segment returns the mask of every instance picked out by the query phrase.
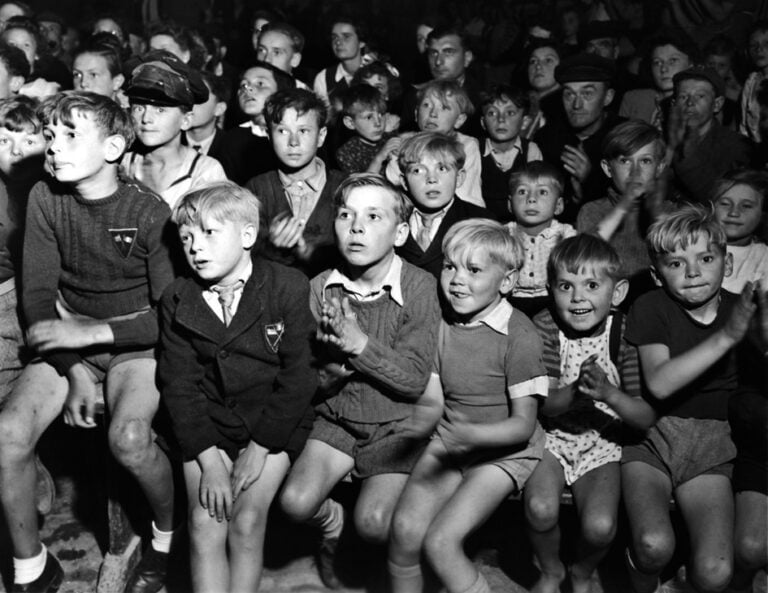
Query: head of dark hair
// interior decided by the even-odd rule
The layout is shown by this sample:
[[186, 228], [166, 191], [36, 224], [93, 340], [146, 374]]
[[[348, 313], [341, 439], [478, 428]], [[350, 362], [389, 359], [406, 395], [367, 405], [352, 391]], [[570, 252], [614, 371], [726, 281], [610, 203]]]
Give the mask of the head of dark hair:
[[754, 34], [759, 33], [768, 32], [768, 20], [761, 19], [754, 22], [750, 27], [748, 31], [747, 40], [749, 42]]
[[201, 75], [211, 94], [214, 95], [219, 102], [229, 103], [232, 93], [231, 84], [227, 78], [223, 76], [218, 76], [210, 72], [202, 71]]
[[395, 212], [398, 223], [407, 223], [413, 210], [413, 205], [411, 201], [400, 188], [392, 184], [383, 176], [378, 173], [353, 173], [342, 181], [336, 190], [334, 197], [334, 205], [336, 211], [345, 206], [347, 197], [353, 189], [365, 187], [378, 187], [383, 189], [391, 194], [395, 202]]
[[10, 76], [18, 76], [26, 79], [30, 76], [31, 66], [22, 50], [5, 42], [0, 41], [0, 62], [4, 65]]
[[545, 161], [540, 160], [527, 162], [521, 169], [512, 173], [509, 179], [509, 184], [510, 194], [514, 193], [518, 185], [525, 180], [549, 180], [560, 194], [563, 190], [564, 186], [564, 178], [561, 170], [557, 167]]
[[661, 132], [653, 126], [640, 120], [629, 120], [618, 125], [609, 131], [602, 143], [602, 155], [604, 159], [611, 160], [623, 156], [630, 156], [648, 144], [655, 143], [657, 148], [657, 154], [660, 158], [664, 155], [665, 145]]
[[342, 92], [341, 96], [342, 106], [342, 111], [345, 116], [354, 116], [356, 110], [372, 109], [381, 113], [386, 113], [386, 104], [380, 92], [375, 88], [367, 84], [354, 84]]
[[92, 54], [100, 56], [106, 61], [108, 69], [112, 77], [123, 74], [123, 47], [118, 38], [111, 33], [103, 32], [99, 32], [88, 38], [78, 49], [75, 54], [75, 58], [84, 54]]
[[663, 28], [646, 40], [645, 44], [646, 50], [644, 53], [647, 63], [651, 64], [653, 51], [659, 47], [670, 45], [687, 55], [691, 64], [698, 63], [700, 59], [700, 51], [698, 46], [684, 30], [676, 28]]
[[172, 20], [161, 20], [149, 24], [146, 37], [148, 41], [155, 36], [162, 35], [169, 36], [178, 44], [182, 51], [189, 52], [190, 56], [188, 63], [193, 68], [200, 69], [204, 65], [206, 51], [205, 46], [192, 30]]
[[710, 198], [713, 203], [733, 187], [739, 185], [744, 185], [749, 187], [761, 196], [761, 203], [762, 211], [765, 212], [768, 208], [767, 200], [768, 196], [768, 171], [751, 169], [741, 169], [730, 171], [717, 180], [713, 185]]
[[427, 38], [427, 46], [431, 42], [441, 39], [448, 36], [455, 36], [459, 39], [461, 47], [465, 52], [472, 50], [470, 39], [466, 32], [463, 28], [456, 26], [444, 26], [442, 27], [437, 27], [430, 32]]
[[289, 74], [271, 64], [261, 61], [257, 61], [250, 65], [243, 71], [243, 75], [248, 70], [254, 68], [258, 68], [267, 70], [271, 72], [275, 80], [278, 91], [288, 90], [296, 88], [296, 83], [294, 78]]
[[347, 13], [343, 13], [337, 15], [331, 19], [331, 30], [337, 24], [347, 24], [353, 27], [358, 38], [362, 42], [368, 41], [368, 29], [364, 19], [356, 15]]
[[552, 286], [557, 278], [557, 274], [560, 269], [573, 274], [578, 274], [584, 268], [602, 271], [615, 282], [625, 278], [625, 273], [619, 256], [613, 247], [601, 238], [584, 233], [563, 240], [551, 251], [547, 264], [548, 283]]
[[709, 40], [702, 50], [702, 57], [715, 56], [726, 56], [732, 59], [737, 55], [737, 47], [733, 40], [727, 36], [723, 35], [718, 35]]
[[44, 100], [38, 110], [38, 115], [44, 125], [60, 123], [75, 128], [74, 112], [89, 114], [105, 136], [119, 135], [125, 139], [126, 147], [131, 145], [135, 137], [134, 129], [129, 115], [120, 105], [110, 98], [90, 92], [78, 91], [71, 91], [64, 93], [59, 93]]
[[35, 39], [38, 55], [46, 53], [47, 45], [43, 39], [40, 30], [38, 22], [30, 16], [15, 16], [7, 19], [3, 33], [13, 29], [18, 29], [26, 31]]
[[265, 119], [268, 125], [276, 125], [280, 123], [287, 109], [293, 109], [300, 115], [312, 112], [316, 115], [319, 127], [325, 126], [327, 118], [327, 109], [324, 102], [313, 92], [309, 90], [294, 88], [292, 89], [279, 91], [272, 95], [266, 102], [264, 109], [264, 113]]
[[0, 100], [0, 127], [5, 128], [13, 132], [28, 132], [39, 133], [42, 129], [42, 123], [38, 115], [37, 110], [40, 102], [36, 99], [22, 95], [17, 96]]
[[365, 83], [365, 79], [378, 75], [387, 79], [388, 83], [388, 101], [395, 101], [401, 97], [402, 93], [402, 85], [399, 77], [393, 74], [384, 62], [377, 60], [359, 68], [353, 77], [353, 83]]
[[277, 22], [270, 22], [261, 29], [261, 34], [268, 32], [275, 32], [280, 33], [289, 38], [294, 52], [299, 53], [303, 51], [305, 44], [305, 37], [296, 27], [286, 22], [279, 21]]
[[513, 86], [508, 84], [500, 84], [491, 88], [489, 91], [481, 93], [480, 98], [480, 112], [484, 113], [486, 109], [496, 102], [510, 101], [519, 109], [521, 109], [524, 113], [528, 113], [530, 106], [530, 100], [529, 93], [522, 88]]

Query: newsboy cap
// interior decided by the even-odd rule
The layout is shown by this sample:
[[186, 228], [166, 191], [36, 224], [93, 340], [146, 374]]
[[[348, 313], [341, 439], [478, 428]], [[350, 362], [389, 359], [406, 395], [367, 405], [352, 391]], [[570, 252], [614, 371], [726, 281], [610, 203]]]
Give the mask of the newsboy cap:
[[200, 73], [183, 62], [170, 52], [163, 50], [151, 50], [138, 58], [139, 62], [132, 69], [130, 79], [125, 92], [131, 101], [161, 106], [178, 106], [191, 108], [193, 105], [203, 103], [208, 99], [209, 93]]
[[561, 84], [569, 82], [606, 82], [610, 83], [614, 78], [616, 70], [615, 62], [610, 59], [602, 57], [598, 55], [581, 53], [562, 60], [555, 70], [555, 79]]

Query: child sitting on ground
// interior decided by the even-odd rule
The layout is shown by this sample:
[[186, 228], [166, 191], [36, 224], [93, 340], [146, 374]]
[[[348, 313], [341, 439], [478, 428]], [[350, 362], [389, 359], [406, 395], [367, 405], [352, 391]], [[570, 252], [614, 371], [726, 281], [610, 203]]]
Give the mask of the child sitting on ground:
[[457, 195], [465, 179], [465, 156], [461, 142], [447, 135], [431, 132], [420, 132], [407, 138], [399, 148], [398, 165], [402, 173], [400, 182], [414, 203], [414, 209], [408, 220], [410, 231], [406, 240], [397, 250], [398, 254], [411, 263], [433, 274], [436, 278], [440, 277], [443, 261], [442, 242], [447, 232], [454, 223], [470, 218], [493, 217], [486, 209], [464, 201]]
[[731, 255], [733, 263], [733, 272], [724, 278], [722, 288], [736, 294], [741, 292], [747, 282], [760, 283], [764, 289], [768, 288], [768, 245], [764, 244], [766, 196], [768, 189], [768, 172], [754, 170], [742, 170], [729, 173], [716, 182], [713, 192], [713, 200], [715, 216], [724, 229], [727, 240], [727, 252]]
[[381, 176], [369, 173], [352, 175], [340, 185], [335, 196], [336, 208], [335, 230], [342, 263], [338, 268], [327, 270], [311, 281], [311, 307], [318, 323], [318, 358], [326, 380], [321, 380], [321, 392], [326, 396], [316, 407], [317, 418], [305, 448], [290, 473], [281, 496], [282, 507], [293, 520], [312, 521], [324, 532], [318, 567], [326, 586], [338, 587], [340, 583], [334, 571], [334, 559], [344, 523], [343, 507], [328, 497], [333, 487], [349, 473], [363, 483], [354, 510], [354, 525], [364, 539], [381, 544], [388, 540], [392, 513], [406, 481], [429, 435], [415, 436], [406, 432], [404, 422], [409, 419], [427, 384], [436, 344], [439, 314], [435, 281], [429, 274], [402, 260], [394, 250], [406, 240], [411, 205], [405, 196]]
[[367, 84], [355, 84], [341, 94], [342, 106], [342, 123], [349, 130], [353, 131], [355, 135], [336, 150], [336, 159], [342, 171], [348, 174], [367, 171], [371, 162], [387, 140], [384, 131], [384, 121], [386, 114], [386, 103], [380, 92], [375, 88]]
[[650, 272], [650, 261], [644, 239], [648, 228], [660, 213], [664, 197], [661, 193], [663, 185], [659, 178], [664, 169], [665, 144], [660, 133], [653, 125], [637, 120], [631, 120], [618, 125], [608, 132], [603, 142], [601, 167], [612, 183], [607, 196], [583, 204], [579, 211], [576, 224], [579, 231], [596, 235], [609, 242], [619, 255], [624, 273], [629, 280], [628, 306], [639, 295], [653, 288]]
[[105, 383], [104, 395], [109, 421], [109, 446], [116, 459], [139, 483], [153, 512], [152, 541], [129, 579], [127, 593], [162, 589], [173, 532], [173, 482], [170, 461], [155, 442], [152, 424], [160, 400], [155, 384], [155, 351], [158, 329], [154, 306], [173, 277], [172, 264], [162, 237], [171, 211], [161, 198], [133, 182], [126, 182], [118, 177], [118, 162], [133, 139], [133, 128], [127, 114], [111, 99], [92, 93], [73, 92], [50, 97], [40, 108], [46, 147], [46, 166], [55, 179], [38, 182], [30, 193], [24, 243], [22, 304], [28, 326], [27, 343], [39, 356], [25, 368], [0, 415], [0, 497], [13, 544], [14, 580], [19, 591], [55, 591], [63, 579], [63, 569], [39, 538], [33, 493], [35, 485], [34, 448], [46, 428], [63, 413], [64, 421], [71, 426], [94, 428], [97, 393]]
[[486, 135], [482, 152], [481, 169], [482, 195], [488, 209], [499, 220], [506, 223], [512, 219], [508, 204], [509, 194], [509, 179], [512, 172], [520, 169], [529, 161], [543, 160], [541, 152], [535, 143], [520, 136], [520, 131], [531, 123], [528, 114], [530, 103], [528, 92], [518, 88], [503, 84], [495, 87], [489, 92], [482, 95], [480, 109], [482, 113], [481, 125]]
[[163, 50], [154, 50], [142, 56], [142, 63], [134, 69], [126, 90], [130, 103], [130, 113], [136, 132], [138, 144], [124, 156], [122, 166], [127, 175], [140, 181], [159, 194], [172, 208], [181, 196], [192, 190], [212, 182], [226, 180], [226, 175], [218, 161], [182, 144], [182, 132], [190, 127], [193, 105], [205, 102], [209, 94], [200, 74], [170, 53]]
[[395, 510], [389, 552], [389, 572], [394, 593], [414, 593], [424, 591], [421, 564], [422, 552], [449, 592], [490, 593], [489, 586], [462, 549], [466, 538], [484, 523], [502, 501], [511, 494], [520, 492], [543, 454], [544, 434], [536, 419], [539, 401], [546, 397], [548, 385], [540, 341], [530, 320], [511, 306], [505, 298], [513, 287], [524, 257], [521, 244], [499, 223], [485, 218], [460, 221], [449, 230], [443, 242], [445, 261], [440, 280], [442, 293], [450, 308], [440, 328], [435, 366], [428, 388], [445, 392], [445, 412], [435, 434], [414, 469]]
[[580, 526], [575, 560], [568, 570], [573, 593], [591, 593], [591, 576], [607, 552], [616, 532], [620, 493], [621, 421], [636, 429], [646, 430], [655, 419], [652, 408], [641, 398], [637, 350], [623, 340], [624, 316], [614, 310], [626, 296], [628, 285], [617, 253], [603, 239], [583, 234], [563, 240], [552, 250], [548, 263], [548, 280], [553, 299], [553, 307], [540, 313], [533, 319], [543, 343], [544, 360], [550, 382], [549, 396], [543, 408], [546, 447], [543, 458], [530, 477], [524, 493], [524, 503], [530, 539], [541, 575], [531, 590], [535, 593], [557, 593], [566, 577], [566, 570], [560, 558], [561, 534], [559, 524], [560, 497], [566, 485], [572, 491]]
[[324, 142], [327, 132], [326, 123], [327, 111], [324, 103], [311, 91], [295, 88], [275, 93], [266, 102], [264, 114], [269, 130], [269, 137], [279, 163], [278, 168], [252, 178], [245, 186], [258, 196], [261, 204], [260, 233], [264, 238], [267, 257], [302, 270], [311, 278], [336, 262], [338, 258], [333, 231], [334, 212], [333, 195], [344, 177], [341, 172], [328, 169], [317, 153]]
[[647, 240], [654, 276], [660, 288], [640, 296], [629, 311], [625, 340], [638, 347], [641, 370], [649, 394], [648, 400], [660, 417], [641, 443], [624, 446], [622, 454], [622, 490], [632, 538], [626, 555], [630, 579], [635, 593], [651, 593], [659, 586], [658, 577], [674, 555], [676, 541], [668, 503], [673, 495], [689, 533], [690, 549], [687, 577], [698, 591], [722, 591], [731, 579], [733, 564], [733, 526], [734, 504], [730, 478], [735, 451], [727, 421], [728, 398], [738, 384], [732, 348], [743, 339], [754, 310], [752, 286], [748, 284], [740, 297], [721, 289], [722, 280], [732, 269], [725, 232], [712, 214], [702, 207], [688, 205], [651, 225]]
[[[435, 80], [424, 85], [419, 91], [417, 97], [416, 117], [418, 129], [423, 132], [443, 133], [454, 138], [462, 145], [465, 154], [464, 165], [464, 180], [457, 190], [458, 198], [484, 208], [481, 185], [481, 160], [479, 144], [476, 138], [458, 132], [458, 130], [474, 112], [474, 108], [465, 89], [455, 81]], [[414, 133], [408, 132], [392, 138], [388, 141], [371, 163], [368, 170], [372, 172], [380, 172], [384, 170], [388, 179], [393, 183], [398, 183], [403, 171], [398, 169], [400, 148], [401, 143]]]
[[[316, 374], [310, 365], [310, 342], [315, 326], [309, 307], [309, 283], [300, 272], [252, 255], [259, 226], [259, 202], [254, 195], [233, 183], [225, 182], [189, 193], [180, 200], [173, 213], [185, 256], [196, 278], [179, 278], [165, 291], [161, 304], [161, 335], [158, 379], [183, 456], [189, 508], [190, 560], [193, 591], [257, 591], [263, 562], [263, 544], [269, 507], [291, 464], [302, 448], [312, 424], [311, 399], [315, 390]], [[225, 345], [229, 356], [221, 357]]]
[[511, 234], [517, 234], [523, 245], [525, 252], [524, 262], [517, 282], [511, 294], [511, 304], [532, 318], [550, 302], [547, 288], [547, 261], [552, 250], [560, 241], [577, 233], [570, 224], [558, 222], [555, 217], [563, 212], [564, 202], [562, 197], [563, 179], [559, 169], [543, 161], [533, 161], [511, 175], [509, 187], [510, 191], [509, 204], [514, 220], [506, 225]]

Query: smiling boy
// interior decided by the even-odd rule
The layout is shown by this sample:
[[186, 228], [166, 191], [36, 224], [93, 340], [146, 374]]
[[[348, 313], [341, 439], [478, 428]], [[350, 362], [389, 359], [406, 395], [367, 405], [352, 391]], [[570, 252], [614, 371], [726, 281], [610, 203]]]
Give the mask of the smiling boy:
[[360, 535], [371, 542], [387, 542], [393, 508], [424, 443], [406, 435], [402, 422], [410, 416], [427, 383], [435, 348], [439, 315], [436, 284], [431, 276], [395, 255], [395, 247], [402, 244], [408, 235], [407, 221], [411, 207], [406, 196], [380, 176], [373, 174], [355, 174], [346, 179], [336, 191], [335, 235], [342, 260], [339, 267], [327, 270], [311, 281], [311, 307], [318, 323], [318, 358], [328, 379], [321, 387], [326, 399], [315, 408], [318, 416], [307, 444], [288, 478], [281, 499], [282, 507], [294, 520], [311, 520], [324, 530], [319, 567], [324, 582], [331, 587], [340, 584], [333, 570], [333, 560], [345, 518], [340, 505], [327, 497], [334, 486], [349, 472], [363, 482], [354, 513], [354, 523]]
[[109, 446], [115, 458], [137, 479], [153, 511], [152, 541], [128, 583], [128, 593], [155, 591], [162, 587], [173, 531], [173, 483], [169, 460], [155, 442], [151, 426], [160, 400], [155, 384], [154, 348], [158, 333], [154, 305], [173, 277], [171, 262], [162, 239], [170, 208], [155, 194], [117, 177], [118, 161], [133, 138], [133, 129], [126, 113], [112, 100], [94, 93], [72, 93], [53, 96], [41, 105], [47, 169], [56, 180], [41, 181], [32, 188], [29, 201], [23, 264], [23, 308], [29, 327], [28, 342], [38, 357], [27, 366], [0, 417], [0, 496], [13, 543], [16, 591], [54, 591], [63, 579], [63, 569], [40, 541], [33, 497], [28, 496], [35, 486], [34, 448], [43, 431], [63, 412], [67, 425], [93, 428], [97, 391], [105, 380], [104, 397], [109, 414]]

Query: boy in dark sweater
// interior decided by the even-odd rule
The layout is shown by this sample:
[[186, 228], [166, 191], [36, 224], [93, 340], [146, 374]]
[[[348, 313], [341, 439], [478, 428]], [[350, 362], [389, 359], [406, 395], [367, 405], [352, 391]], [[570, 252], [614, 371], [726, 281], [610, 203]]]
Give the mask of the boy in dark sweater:
[[154, 515], [152, 544], [131, 577], [127, 592], [155, 591], [162, 587], [173, 524], [173, 485], [170, 462], [154, 441], [151, 424], [160, 400], [155, 384], [154, 347], [159, 333], [153, 306], [172, 279], [172, 265], [161, 238], [169, 216], [169, 207], [156, 195], [118, 178], [117, 163], [135, 135], [127, 115], [113, 100], [89, 92], [52, 96], [39, 108], [44, 127], [47, 168], [55, 177], [35, 184], [30, 193], [23, 259], [23, 309], [29, 329], [27, 343], [39, 355], [25, 369], [0, 416], [0, 498], [13, 544], [15, 591], [55, 591], [64, 575], [58, 560], [47, 552], [39, 537], [34, 498], [29, 496], [35, 485], [34, 447], [46, 428], [63, 412], [66, 424], [88, 428], [95, 426], [94, 410], [101, 381], [105, 383], [104, 398], [110, 413], [109, 444], [116, 459], [139, 481]]
[[343, 113], [342, 122], [347, 129], [354, 132], [354, 136], [345, 142], [336, 152], [336, 159], [344, 173], [355, 173], [367, 171], [369, 166], [386, 141], [384, 124], [386, 115], [386, 102], [379, 90], [367, 84], [356, 84], [345, 91], [341, 96]]
[[334, 208], [333, 195], [344, 176], [341, 172], [327, 169], [325, 163], [316, 154], [325, 141], [327, 111], [323, 102], [310, 90], [292, 89], [278, 92], [267, 100], [264, 111], [273, 149], [279, 162], [278, 168], [254, 177], [245, 186], [259, 198], [262, 207], [259, 234], [265, 242], [265, 253], [268, 258], [301, 269], [311, 278], [339, 260], [333, 233]]
[[261, 573], [264, 537], [269, 506], [311, 429], [313, 416], [310, 402], [315, 390], [316, 374], [310, 365], [310, 341], [315, 329], [309, 306], [309, 282], [300, 272], [250, 254], [258, 232], [259, 202], [253, 194], [229, 181], [192, 192], [183, 197], [173, 212], [186, 258], [196, 277], [177, 279], [164, 294], [161, 305], [161, 346], [157, 372], [161, 387], [184, 458], [184, 474], [187, 485], [192, 582], [195, 591], [257, 591]]
[[403, 194], [378, 174], [354, 174], [340, 185], [336, 193], [335, 233], [342, 258], [341, 266], [323, 272], [311, 281], [310, 305], [318, 322], [318, 359], [321, 365], [321, 390], [326, 398], [315, 407], [318, 416], [306, 446], [288, 478], [280, 501], [286, 513], [296, 520], [311, 520], [323, 530], [323, 540], [319, 565], [321, 577], [328, 586], [339, 586], [333, 570], [333, 559], [344, 521], [343, 508], [328, 497], [333, 487], [350, 472], [363, 483], [354, 513], [356, 529], [363, 538], [378, 543], [387, 542], [392, 513], [406, 480], [428, 436], [414, 436], [405, 426], [426, 386], [435, 351], [439, 313], [435, 280], [427, 273], [407, 263], [395, 254], [395, 247], [406, 241], [410, 203]]

